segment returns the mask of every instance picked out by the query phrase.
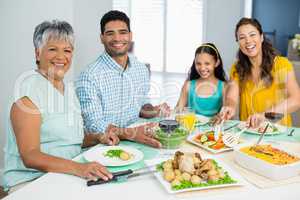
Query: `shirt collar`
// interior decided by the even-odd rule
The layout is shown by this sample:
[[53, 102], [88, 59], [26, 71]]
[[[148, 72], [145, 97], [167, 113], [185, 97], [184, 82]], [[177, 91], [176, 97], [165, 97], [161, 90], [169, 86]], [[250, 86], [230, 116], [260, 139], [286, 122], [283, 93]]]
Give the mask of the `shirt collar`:
[[[115, 70], [123, 72], [124, 70], [124, 68], [120, 65], [105, 51], [104, 50], [103, 56], [104, 62], [111, 68], [115, 69]], [[128, 55], [128, 65], [125, 71], [129, 69], [127, 68], [130, 68], [131, 67], [132, 59], [130, 55]]]

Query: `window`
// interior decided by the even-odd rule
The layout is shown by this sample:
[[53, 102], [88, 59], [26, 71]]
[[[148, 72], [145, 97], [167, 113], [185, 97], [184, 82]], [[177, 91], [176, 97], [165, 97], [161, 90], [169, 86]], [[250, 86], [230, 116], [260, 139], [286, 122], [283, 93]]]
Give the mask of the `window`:
[[113, 0], [113, 9], [120, 10], [128, 14], [131, 20], [131, 28], [133, 33], [134, 49], [134, 53], [140, 61], [151, 64], [151, 71], [177, 72], [182, 73], [186, 73], [193, 61], [195, 49], [203, 42], [203, 0], [153, 0], [149, 1], [131, 0]]

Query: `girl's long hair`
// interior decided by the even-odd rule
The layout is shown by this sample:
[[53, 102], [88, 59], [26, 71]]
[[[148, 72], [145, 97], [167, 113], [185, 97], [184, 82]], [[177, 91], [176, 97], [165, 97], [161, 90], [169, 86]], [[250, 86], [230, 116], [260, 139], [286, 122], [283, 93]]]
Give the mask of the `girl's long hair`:
[[[206, 53], [214, 57], [214, 58], [216, 62], [219, 60], [219, 64], [214, 70], [214, 74], [216, 78], [222, 81], [226, 81], [226, 76], [223, 67], [223, 63], [220, 55], [218, 50], [214, 44], [210, 43], [204, 43], [196, 49], [195, 54], [195, 59], [197, 55], [202, 53]], [[196, 69], [195, 62], [194, 60], [193, 63], [190, 69], [188, 76], [188, 80], [195, 80], [201, 77], [197, 71]]]
[[[261, 72], [260, 77], [263, 81], [266, 86], [270, 86], [271, 85], [273, 81], [273, 77], [271, 73], [272, 67], [273, 69], [274, 60], [278, 53], [273, 47], [270, 41], [265, 37], [262, 43], [262, 57]], [[238, 53], [237, 54], [237, 60], [236, 69], [239, 76], [240, 83], [244, 83], [251, 75], [251, 70], [252, 66], [250, 61], [247, 55], [246, 55], [239, 49]], [[243, 18], [237, 23], [236, 27], [235, 32], [236, 41], [238, 41], [238, 37], [237, 33], [240, 26], [246, 25], [250, 25], [249, 24], [253, 26], [258, 30], [261, 35], [263, 35], [263, 31], [261, 25], [257, 19], [251, 18]]]

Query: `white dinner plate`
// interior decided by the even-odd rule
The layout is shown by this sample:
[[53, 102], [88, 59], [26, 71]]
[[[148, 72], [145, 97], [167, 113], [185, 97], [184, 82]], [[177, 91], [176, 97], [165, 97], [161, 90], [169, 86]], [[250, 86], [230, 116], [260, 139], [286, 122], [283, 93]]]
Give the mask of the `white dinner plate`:
[[195, 126], [197, 127], [198, 126], [206, 125], [210, 120], [210, 118], [202, 115], [198, 115], [197, 113], [196, 117], [196, 119], [197, 117], [196, 122]]
[[[236, 186], [242, 186], [246, 184], [242, 177], [223, 162], [213, 157], [209, 157], [211, 158], [217, 162], [220, 167], [226, 172], [227, 172], [230, 177], [236, 181], [236, 183], [226, 184], [213, 185], [209, 186], [202, 186], [177, 190], [172, 190], [171, 183], [167, 182], [163, 177], [163, 172], [159, 171], [154, 173], [154, 175], [161, 184], [166, 190], [168, 193], [172, 194], [190, 191], [200, 190], [204, 190], [216, 188], [220, 188]], [[169, 160], [165, 158], [159, 158], [157, 159], [149, 160], [145, 161], [145, 164], [151, 169], [149, 170], [153, 170], [157, 167], [154, 165], [162, 163], [164, 161]], [[171, 156], [169, 159], [172, 158]], [[208, 158], [207, 156], [205, 159]]]
[[[284, 126], [277, 124], [272, 124], [272, 126], [274, 126], [279, 130], [277, 131], [269, 131], [267, 130], [265, 134], [266, 135], [277, 135], [285, 132], [289, 129], [285, 126]], [[258, 128], [252, 129], [254, 128], [248, 128], [250, 129], [246, 129], [245, 133], [247, 133], [259, 135], [262, 133], [258, 131]], [[236, 127], [239, 128], [241, 130], [246, 126], [246, 122], [242, 122]], [[266, 124], [265, 124], [263, 125], [261, 126], [264, 127], [265, 127]]]
[[[100, 146], [102, 147], [97, 147], [89, 150], [83, 154], [84, 158], [88, 161], [93, 162], [91, 161], [95, 161], [105, 166], [123, 166], [132, 164], [138, 162], [142, 160], [144, 156], [142, 152], [139, 150], [132, 147], [126, 146]], [[120, 158], [114, 157], [112, 158], [104, 155], [110, 150], [118, 150], [116, 149], [120, 149], [130, 154], [131, 158], [128, 160], [121, 160]]]
[[215, 154], [224, 152], [233, 150], [234, 149], [230, 147], [226, 147], [226, 145], [224, 148], [220, 149], [217, 150], [204, 145], [195, 141], [194, 142], [194, 137], [195, 137], [200, 134], [192, 134], [187, 137], [187, 141], [206, 150], [210, 152]]

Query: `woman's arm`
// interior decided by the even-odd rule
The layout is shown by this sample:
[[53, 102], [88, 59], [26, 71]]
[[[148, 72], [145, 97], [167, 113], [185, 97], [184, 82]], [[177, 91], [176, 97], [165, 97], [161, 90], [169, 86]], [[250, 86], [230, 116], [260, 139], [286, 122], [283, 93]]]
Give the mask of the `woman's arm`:
[[187, 82], [186, 80], [181, 90], [180, 96], [177, 103], [176, 108], [179, 108], [177, 109], [181, 110], [188, 105], [188, 93], [190, 85], [190, 81], [187, 80]]
[[[33, 168], [45, 172], [52, 172], [65, 173], [74, 175], [90, 179], [94, 179], [98, 177], [105, 179], [111, 178], [111, 174], [107, 171], [105, 167], [97, 163], [91, 163], [83, 164], [57, 157], [46, 154], [41, 152], [40, 145], [40, 135], [41, 119], [41, 115], [38, 109], [32, 102], [29, 98], [24, 97], [13, 104], [10, 115], [13, 129], [16, 137], [17, 144], [19, 151], [21, 157], [24, 164], [27, 168]], [[29, 112], [29, 110], [34, 111], [36, 112]]]
[[[281, 102], [269, 109], [265, 110], [265, 112], [272, 112], [288, 114], [297, 110], [300, 106], [300, 92], [299, 87], [297, 83], [295, 75], [293, 70], [289, 72], [288, 72], [286, 80], [286, 86], [287, 98], [285, 99]], [[247, 120], [247, 124], [252, 127], [257, 127], [265, 120], [265, 116], [264, 113], [256, 113], [250, 116], [249, 116]]]
[[288, 71], [286, 82], [286, 86], [287, 98], [269, 110], [266, 110], [266, 112], [273, 112], [282, 113], [286, 114], [291, 113], [298, 110], [300, 106], [300, 93], [299, 86], [296, 79], [295, 74], [293, 70], [292, 69], [289, 73]]

